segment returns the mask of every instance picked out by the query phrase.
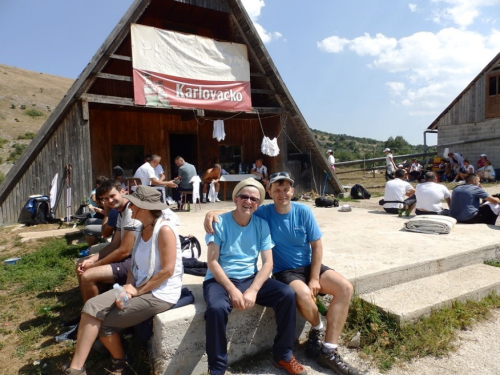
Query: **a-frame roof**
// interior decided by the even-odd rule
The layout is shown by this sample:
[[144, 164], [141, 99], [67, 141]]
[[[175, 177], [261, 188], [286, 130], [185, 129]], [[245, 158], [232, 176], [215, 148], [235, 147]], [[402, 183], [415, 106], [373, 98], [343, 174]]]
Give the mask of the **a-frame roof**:
[[438, 129], [438, 125], [440, 120], [448, 111], [452, 109], [455, 104], [466, 94], [469, 90], [484, 74], [490, 70], [496, 65], [500, 64], [500, 53], [498, 53], [483, 69], [464, 89], [442, 112], [427, 128], [431, 130]]
[[[0, 204], [6, 199], [53, 134], [71, 106], [77, 101], [99, 101], [104, 99], [89, 93], [98, 79], [108, 79], [130, 81], [129, 77], [105, 73], [105, 69], [110, 60], [118, 61], [122, 60], [131, 61], [130, 57], [122, 54], [117, 54], [117, 50], [130, 35], [130, 23], [140, 23], [141, 19], [149, 19], [151, 14], [160, 15], [165, 14], [164, 24], [175, 23], [175, 9], [192, 5], [199, 7], [188, 16], [193, 18], [202, 17], [207, 29], [214, 28], [219, 20], [216, 13], [227, 12], [241, 41], [247, 45], [252, 68], [251, 75], [262, 80], [269, 88], [252, 89], [252, 94], [266, 95], [270, 101], [276, 103], [275, 113], [282, 111], [288, 113], [302, 139], [310, 151], [313, 159], [321, 169], [329, 170], [325, 156], [277, 70], [240, 0], [136, 0], [130, 7], [93, 57], [44, 124], [26, 150], [9, 172], [0, 186]], [[134, 106], [133, 99], [116, 96], [107, 96], [105, 102], [109, 104]], [[335, 174], [330, 182], [336, 192], [344, 192], [343, 188]], [[261, 114], [270, 108], [257, 108], [258, 102], [253, 107]], [[208, 18], [203, 12], [212, 12]], [[212, 35], [216, 40], [218, 35]]]

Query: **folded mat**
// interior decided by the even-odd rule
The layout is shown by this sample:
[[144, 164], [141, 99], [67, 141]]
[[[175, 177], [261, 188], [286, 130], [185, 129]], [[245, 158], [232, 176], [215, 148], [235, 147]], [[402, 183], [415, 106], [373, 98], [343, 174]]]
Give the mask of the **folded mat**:
[[404, 225], [404, 229], [408, 231], [430, 234], [448, 234], [457, 222], [456, 219], [449, 216], [439, 215], [419, 215], [407, 221]]

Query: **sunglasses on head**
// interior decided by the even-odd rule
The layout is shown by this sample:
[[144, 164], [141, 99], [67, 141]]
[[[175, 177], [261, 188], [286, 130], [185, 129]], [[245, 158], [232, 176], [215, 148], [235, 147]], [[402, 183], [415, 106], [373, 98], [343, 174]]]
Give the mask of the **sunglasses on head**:
[[274, 173], [270, 175], [270, 179], [273, 179], [279, 176], [284, 176], [282, 177], [290, 178], [290, 176], [288, 172], [277, 172], [275, 173]]
[[240, 194], [236, 196], [238, 197], [244, 201], [249, 200], [253, 203], [257, 203], [261, 200], [258, 198], [254, 197], [243, 194]]

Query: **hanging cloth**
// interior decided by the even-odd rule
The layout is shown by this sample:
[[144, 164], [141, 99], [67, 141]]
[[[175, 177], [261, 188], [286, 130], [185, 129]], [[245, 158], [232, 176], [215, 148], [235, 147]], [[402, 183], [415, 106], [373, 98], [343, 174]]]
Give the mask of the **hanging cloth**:
[[280, 151], [277, 142], [277, 138], [270, 139], [266, 136], [264, 136], [261, 146], [261, 152], [266, 155], [274, 157], [278, 155]]
[[222, 120], [215, 120], [214, 123], [213, 134], [213, 138], [216, 138], [219, 142], [222, 140], [224, 140], [226, 135], [224, 129], [224, 121]]

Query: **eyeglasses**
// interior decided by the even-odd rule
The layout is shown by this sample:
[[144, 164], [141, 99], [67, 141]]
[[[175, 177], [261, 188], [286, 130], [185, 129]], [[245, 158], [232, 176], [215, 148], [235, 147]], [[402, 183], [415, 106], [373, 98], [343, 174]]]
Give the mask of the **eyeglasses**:
[[254, 197], [243, 194], [240, 194], [236, 196], [244, 201], [249, 200], [253, 203], [257, 203], [261, 200], [258, 198]]
[[270, 179], [273, 179], [279, 176], [282, 176], [290, 179], [290, 176], [288, 172], [278, 172], [274, 173], [270, 175]]

